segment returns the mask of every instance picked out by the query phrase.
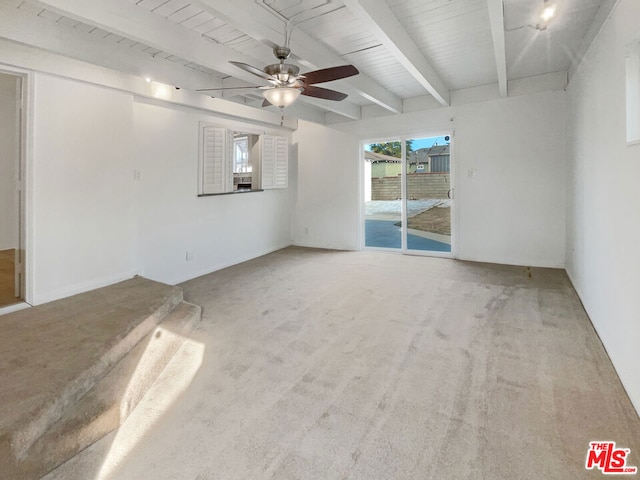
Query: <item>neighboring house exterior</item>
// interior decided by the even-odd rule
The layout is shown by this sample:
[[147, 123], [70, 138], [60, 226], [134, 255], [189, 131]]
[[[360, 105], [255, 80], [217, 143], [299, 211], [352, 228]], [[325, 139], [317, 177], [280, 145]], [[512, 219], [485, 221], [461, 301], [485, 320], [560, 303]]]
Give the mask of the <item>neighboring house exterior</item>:
[[[418, 149], [408, 154], [407, 194], [409, 199], [424, 199], [431, 198], [444, 199], [448, 198], [450, 186], [450, 144]], [[402, 167], [400, 158], [369, 151], [365, 151], [365, 160], [370, 167], [371, 183], [370, 189], [365, 190], [365, 200], [395, 200], [401, 198], [401, 189], [400, 176]]]
[[409, 153], [408, 158], [408, 162], [410, 166], [410, 173], [450, 173], [450, 144], [444, 145], [435, 145], [431, 147], [418, 149]]
[[370, 162], [371, 164], [371, 176], [381, 178], [381, 177], [396, 176], [401, 174], [401, 159], [399, 158], [371, 151], [365, 150], [365, 161]]
[[[415, 151], [409, 152], [407, 161], [409, 166], [408, 173], [450, 173], [450, 144], [444, 145], [435, 145], [431, 147], [422, 148]], [[396, 176], [401, 174], [401, 159], [396, 157], [365, 150], [365, 160], [371, 163], [371, 176], [378, 178]]]

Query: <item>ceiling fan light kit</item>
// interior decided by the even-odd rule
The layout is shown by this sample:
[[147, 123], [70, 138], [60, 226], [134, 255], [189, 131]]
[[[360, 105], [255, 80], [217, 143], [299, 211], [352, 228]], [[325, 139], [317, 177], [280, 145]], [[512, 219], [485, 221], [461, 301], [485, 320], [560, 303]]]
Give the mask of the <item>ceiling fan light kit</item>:
[[300, 89], [292, 87], [277, 87], [264, 90], [262, 94], [269, 103], [280, 108], [284, 108], [292, 104], [298, 97], [301, 93]]
[[268, 65], [262, 70], [246, 63], [230, 61], [233, 65], [267, 81], [271, 85], [246, 87], [235, 87], [207, 89], [200, 89], [196, 91], [229, 90], [240, 88], [253, 88], [262, 90], [262, 94], [265, 99], [263, 106], [275, 105], [281, 109], [290, 105], [301, 95], [327, 100], [338, 101], [344, 100], [347, 96], [346, 94], [333, 90], [315, 86], [315, 84], [338, 80], [360, 74], [354, 65], [344, 65], [317, 70], [300, 75], [298, 66], [284, 63], [291, 54], [291, 50], [287, 47], [279, 47], [273, 49], [274, 54], [280, 63]]

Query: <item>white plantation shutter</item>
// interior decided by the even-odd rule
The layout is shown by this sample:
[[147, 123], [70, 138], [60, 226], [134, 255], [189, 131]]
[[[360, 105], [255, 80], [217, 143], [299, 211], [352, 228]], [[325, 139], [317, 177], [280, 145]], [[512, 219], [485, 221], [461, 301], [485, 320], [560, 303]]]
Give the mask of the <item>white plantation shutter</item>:
[[201, 194], [225, 193], [227, 186], [229, 174], [227, 164], [227, 129], [205, 125], [202, 129], [202, 163]]
[[227, 130], [226, 133], [226, 154], [224, 163], [225, 167], [226, 177], [225, 175], [226, 189], [227, 192], [232, 192], [234, 188], [234, 169], [233, 165], [234, 157], [234, 132]]
[[286, 137], [283, 137], [266, 134], [262, 136], [262, 189], [287, 188], [288, 184], [288, 142]]
[[274, 188], [287, 188], [288, 184], [288, 142], [286, 137], [275, 137], [275, 165]]
[[261, 167], [262, 169], [262, 182], [261, 184], [263, 189], [269, 189], [274, 188], [275, 153], [274, 142], [275, 138], [274, 136], [265, 134], [261, 137], [262, 143]]

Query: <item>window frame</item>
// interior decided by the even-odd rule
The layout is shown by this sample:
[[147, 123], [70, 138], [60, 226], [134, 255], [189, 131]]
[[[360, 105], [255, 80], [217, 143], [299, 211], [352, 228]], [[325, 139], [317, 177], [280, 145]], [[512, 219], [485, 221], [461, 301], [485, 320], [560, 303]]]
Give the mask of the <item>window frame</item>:
[[[199, 125], [198, 174], [198, 182], [197, 197], [257, 192], [266, 190], [288, 188], [288, 172], [290, 140], [288, 136], [280, 135], [243, 127], [234, 127], [201, 121]], [[258, 154], [257, 165], [251, 163], [252, 188], [237, 190], [234, 185], [235, 153], [235, 144], [234, 135], [243, 134], [250, 136], [257, 136], [257, 148]], [[210, 148], [215, 148], [219, 154], [219, 158], [208, 159], [208, 152]], [[222, 146], [217, 147], [209, 143], [213, 134], [217, 138], [213, 141], [222, 142]], [[217, 165], [211, 166], [211, 162], [221, 162]], [[207, 184], [208, 176], [214, 176]], [[254, 184], [259, 186], [253, 189]]]

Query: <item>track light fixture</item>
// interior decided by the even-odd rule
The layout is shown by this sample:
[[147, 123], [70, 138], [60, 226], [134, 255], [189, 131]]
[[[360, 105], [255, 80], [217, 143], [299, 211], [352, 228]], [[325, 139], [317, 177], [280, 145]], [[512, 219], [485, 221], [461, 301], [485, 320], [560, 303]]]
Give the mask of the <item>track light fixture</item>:
[[550, 22], [556, 15], [557, 7], [555, 1], [551, 0], [544, 0], [544, 4], [542, 10], [540, 14], [540, 20], [536, 26], [537, 30], [545, 30]]

